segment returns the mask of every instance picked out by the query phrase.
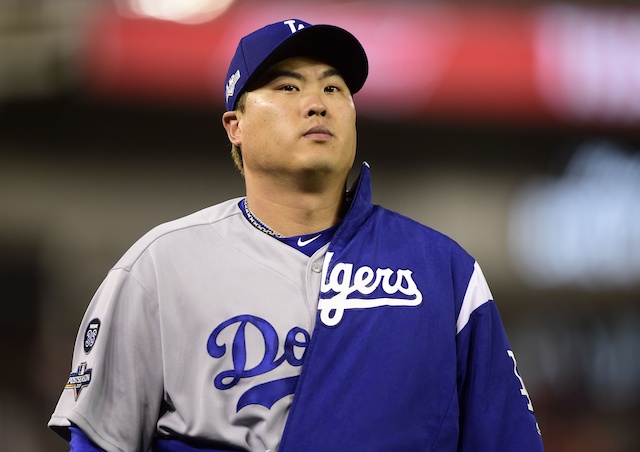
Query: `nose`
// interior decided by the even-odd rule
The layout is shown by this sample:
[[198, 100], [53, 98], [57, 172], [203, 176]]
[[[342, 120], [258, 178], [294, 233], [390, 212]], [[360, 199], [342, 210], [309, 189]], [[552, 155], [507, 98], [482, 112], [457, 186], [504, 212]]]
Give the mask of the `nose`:
[[314, 115], [318, 114], [323, 117], [327, 116], [326, 115], [326, 108], [322, 107], [322, 108], [313, 109], [309, 109], [308, 113], [306, 114], [310, 117], [314, 116]]
[[317, 115], [324, 117], [327, 115], [327, 108], [325, 104], [322, 100], [321, 96], [313, 95], [308, 97], [307, 103], [305, 108], [305, 112], [306, 116], [311, 117]]

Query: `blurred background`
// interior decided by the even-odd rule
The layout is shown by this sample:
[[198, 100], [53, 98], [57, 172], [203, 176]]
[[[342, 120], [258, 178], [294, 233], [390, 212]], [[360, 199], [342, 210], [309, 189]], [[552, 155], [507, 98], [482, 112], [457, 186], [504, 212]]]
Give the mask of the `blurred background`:
[[462, 244], [481, 263], [499, 308], [534, 405], [548, 452], [640, 451], [640, 53], [640, 5], [635, 1], [426, 1], [92, 0], [0, 0], [0, 360], [0, 451], [62, 451], [68, 448], [45, 426], [69, 375], [72, 347], [83, 312], [105, 274], [131, 244], [151, 227], [231, 197], [243, 195], [243, 181], [233, 168], [222, 123], [224, 75], [238, 39], [262, 24], [292, 18], [342, 25], [359, 37], [370, 57], [370, 78], [355, 99], [359, 114], [359, 159], [371, 163], [375, 201], [438, 229]]

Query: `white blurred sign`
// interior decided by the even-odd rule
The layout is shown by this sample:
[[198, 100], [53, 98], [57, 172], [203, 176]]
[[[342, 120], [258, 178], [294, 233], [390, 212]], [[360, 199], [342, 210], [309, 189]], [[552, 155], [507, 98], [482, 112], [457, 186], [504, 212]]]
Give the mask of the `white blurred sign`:
[[596, 289], [627, 287], [640, 284], [640, 155], [628, 153], [607, 142], [591, 142], [580, 147], [574, 155], [561, 178], [534, 179], [515, 196], [510, 214], [509, 231], [509, 242], [512, 258], [524, 281], [536, 287], [569, 286]]

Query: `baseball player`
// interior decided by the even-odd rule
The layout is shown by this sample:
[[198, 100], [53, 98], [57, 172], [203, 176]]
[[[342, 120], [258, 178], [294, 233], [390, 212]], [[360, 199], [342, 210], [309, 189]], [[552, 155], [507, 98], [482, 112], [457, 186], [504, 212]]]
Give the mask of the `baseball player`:
[[246, 194], [155, 228], [135, 243], [109, 272], [86, 311], [76, 341], [70, 376], [48, 425], [70, 441], [71, 450], [146, 451], [540, 451], [543, 445], [530, 401], [491, 294], [478, 264], [450, 238], [371, 202], [370, 169], [365, 163], [352, 189], [346, 190], [346, 180], [356, 155], [356, 117], [353, 96], [363, 86], [368, 72], [367, 56], [356, 38], [341, 28], [291, 19], [268, 25], [241, 39], [231, 63], [224, 88], [226, 107], [222, 122], [233, 148], [234, 159], [245, 178]]

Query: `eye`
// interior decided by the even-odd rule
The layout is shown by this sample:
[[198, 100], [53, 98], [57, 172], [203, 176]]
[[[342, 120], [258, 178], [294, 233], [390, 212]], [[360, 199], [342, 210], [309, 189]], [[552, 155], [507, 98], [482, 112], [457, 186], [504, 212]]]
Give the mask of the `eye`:
[[289, 84], [285, 84], [280, 87], [280, 90], [290, 92], [297, 91], [298, 89], [295, 85]]
[[336, 86], [331, 86], [333, 85], [325, 87], [324, 91], [327, 92], [332, 93], [341, 91], [340, 90], [340, 88]]

